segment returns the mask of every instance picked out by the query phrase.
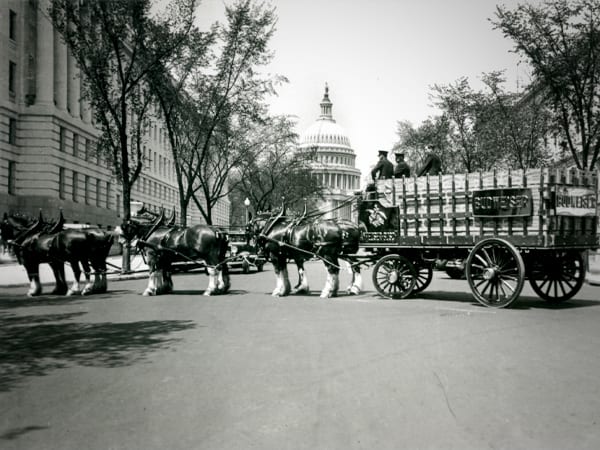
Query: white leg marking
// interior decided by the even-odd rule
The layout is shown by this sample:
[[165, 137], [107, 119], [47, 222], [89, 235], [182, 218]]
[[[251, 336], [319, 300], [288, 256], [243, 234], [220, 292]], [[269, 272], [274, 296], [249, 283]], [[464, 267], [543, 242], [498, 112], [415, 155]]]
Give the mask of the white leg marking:
[[216, 269], [214, 268], [207, 268], [207, 269], [209, 280], [207, 288], [204, 293], [205, 296], [209, 296], [213, 294], [215, 291], [217, 287], [217, 280]]

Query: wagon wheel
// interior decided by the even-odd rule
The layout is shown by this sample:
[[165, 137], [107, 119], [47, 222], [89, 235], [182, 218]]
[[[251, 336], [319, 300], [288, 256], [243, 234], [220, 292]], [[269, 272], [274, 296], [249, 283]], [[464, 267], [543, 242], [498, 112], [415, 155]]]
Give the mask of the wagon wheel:
[[433, 270], [430, 264], [420, 264], [412, 263], [415, 267], [417, 274], [415, 286], [412, 293], [418, 293], [423, 291], [428, 287], [432, 280], [433, 274]]
[[583, 257], [580, 252], [574, 251], [555, 251], [541, 257], [534, 257], [542, 255], [534, 255], [528, 268], [529, 283], [539, 297], [550, 302], [561, 302], [569, 299], [579, 292], [585, 281], [585, 269]]
[[383, 257], [375, 264], [372, 275], [372, 281], [378, 293], [385, 297], [396, 299], [401, 299], [406, 297], [412, 292], [415, 287], [417, 278], [417, 273], [413, 264], [406, 258], [400, 255], [391, 254]]
[[466, 276], [473, 294], [479, 302], [486, 306], [496, 307], [500, 308], [509, 306], [513, 301], [517, 299], [522, 290], [525, 278], [525, 267], [519, 251], [510, 243], [502, 239], [492, 238], [479, 242], [471, 251], [466, 262]]

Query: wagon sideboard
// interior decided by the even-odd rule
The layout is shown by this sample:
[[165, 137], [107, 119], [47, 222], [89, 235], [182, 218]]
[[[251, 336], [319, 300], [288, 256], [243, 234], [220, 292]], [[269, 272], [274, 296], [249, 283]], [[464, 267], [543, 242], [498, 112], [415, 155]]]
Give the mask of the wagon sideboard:
[[470, 246], [488, 237], [501, 237], [520, 247], [543, 248], [598, 248], [598, 172], [578, 170], [534, 169], [525, 171], [500, 171], [380, 180], [375, 183], [375, 190], [359, 194], [359, 222], [363, 229], [361, 247], [430, 246]]

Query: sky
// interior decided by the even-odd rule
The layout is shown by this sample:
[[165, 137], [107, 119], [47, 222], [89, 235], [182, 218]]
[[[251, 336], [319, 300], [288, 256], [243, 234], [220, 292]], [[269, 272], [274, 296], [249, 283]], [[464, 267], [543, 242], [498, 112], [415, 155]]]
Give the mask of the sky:
[[[511, 52], [513, 43], [496, 30], [488, 19], [493, 18], [497, 3], [513, 8], [519, 3], [532, 2], [536, 0], [270, 0], [278, 17], [275, 34], [269, 45], [275, 56], [266, 71], [287, 77], [290, 82], [279, 87], [277, 96], [269, 99], [271, 113], [296, 116], [300, 136], [318, 117], [326, 83], [329, 87], [329, 97], [333, 104], [333, 118], [344, 128], [357, 157], [356, 166], [365, 176], [377, 159], [377, 149], [390, 150], [398, 138], [396, 132], [398, 121], [409, 121], [416, 126], [437, 112], [430, 98], [431, 86], [449, 84], [466, 76], [475, 89], [481, 88], [480, 74], [497, 70], [506, 70], [507, 89], [514, 90], [528, 80], [524, 63], [520, 65], [518, 56]], [[200, 28], [217, 20], [223, 21], [224, 0], [202, 0], [198, 12]]]

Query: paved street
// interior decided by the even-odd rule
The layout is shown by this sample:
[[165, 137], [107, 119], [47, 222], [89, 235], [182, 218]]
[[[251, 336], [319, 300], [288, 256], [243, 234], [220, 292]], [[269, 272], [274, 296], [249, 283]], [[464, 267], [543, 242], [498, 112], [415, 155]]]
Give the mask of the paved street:
[[[274, 276], [268, 264], [264, 273], [234, 274], [232, 292], [227, 296], [202, 297], [208, 278], [203, 274], [176, 275], [174, 294], [158, 297], [141, 297], [146, 280], [111, 281], [108, 294], [85, 297], [25, 297], [26, 286], [4, 288], [0, 294], [0, 449], [394, 449], [403, 448], [476, 449], [596, 449], [600, 447], [600, 315], [599, 288], [586, 284], [576, 299], [554, 309], [536, 297], [527, 285], [519, 302], [509, 310], [484, 309], [472, 300], [466, 282], [451, 280], [438, 271], [431, 286], [417, 298], [396, 301], [377, 298], [368, 272], [364, 274], [366, 294], [325, 300], [317, 297], [324, 280], [322, 266], [316, 262], [308, 264], [312, 295], [273, 299], [269, 294], [274, 287]], [[342, 274], [342, 287], [348, 283], [349, 274]]]

